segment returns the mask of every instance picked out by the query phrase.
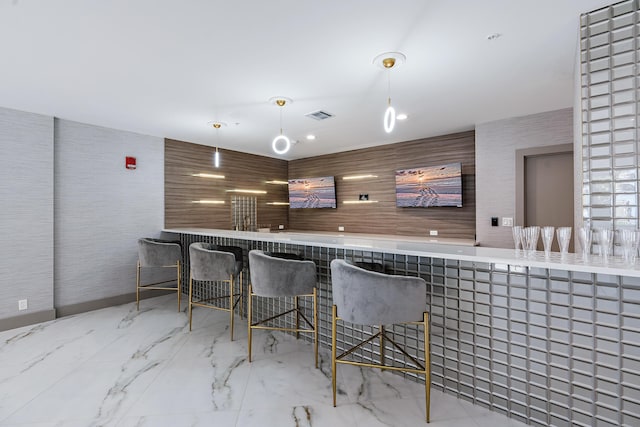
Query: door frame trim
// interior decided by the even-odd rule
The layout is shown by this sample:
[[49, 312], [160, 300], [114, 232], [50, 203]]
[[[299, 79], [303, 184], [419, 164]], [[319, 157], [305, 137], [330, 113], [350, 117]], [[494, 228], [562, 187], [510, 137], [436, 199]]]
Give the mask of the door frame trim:
[[515, 151], [516, 160], [515, 199], [516, 204], [515, 209], [515, 220], [514, 225], [524, 225], [525, 209], [525, 158], [555, 154], [574, 153], [574, 143], [568, 143], [566, 144], [561, 144], [523, 149], [519, 149]]

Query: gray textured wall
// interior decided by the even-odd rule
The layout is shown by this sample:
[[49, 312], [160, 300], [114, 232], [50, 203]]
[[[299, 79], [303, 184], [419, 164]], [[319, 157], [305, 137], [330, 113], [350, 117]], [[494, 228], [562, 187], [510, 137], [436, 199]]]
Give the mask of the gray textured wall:
[[[53, 228], [54, 214], [53, 157], [54, 153], [53, 132], [53, 119], [46, 116], [0, 108], [0, 198], [0, 234], [2, 241], [0, 248], [0, 319], [25, 315], [53, 309]], [[27, 311], [18, 311], [18, 299], [27, 299], [29, 307]]]
[[[55, 303], [57, 308], [135, 292], [135, 267], [137, 259], [137, 238], [144, 236], [157, 236], [164, 224], [164, 140], [160, 138], [57, 119], [55, 125]], [[136, 156], [138, 165], [136, 170], [124, 169], [125, 156]]]
[[476, 227], [477, 239], [482, 246], [513, 248], [513, 241], [510, 227], [491, 227], [490, 217], [513, 217], [515, 222], [516, 198], [515, 180], [516, 176], [516, 150], [553, 145], [573, 143], [573, 110], [569, 108], [521, 117], [512, 118], [476, 125]]

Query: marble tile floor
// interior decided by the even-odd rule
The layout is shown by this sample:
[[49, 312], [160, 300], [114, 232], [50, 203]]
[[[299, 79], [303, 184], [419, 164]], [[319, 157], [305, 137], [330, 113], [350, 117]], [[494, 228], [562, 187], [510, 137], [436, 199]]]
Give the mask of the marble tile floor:
[[[332, 407], [329, 351], [321, 351], [321, 369], [313, 369], [313, 347], [288, 335], [261, 331], [254, 334], [254, 359], [249, 365], [246, 355], [246, 323], [238, 318], [235, 341], [229, 342], [228, 313], [200, 308], [194, 309], [194, 329], [189, 332], [186, 310], [176, 312], [175, 294], [142, 300], [139, 313], [133, 303], [62, 318], [33, 326], [0, 332], [0, 426], [67, 427], [92, 426], [191, 426], [330, 427], [424, 426], [424, 387], [390, 373], [348, 366], [339, 366], [339, 391], [337, 408]], [[431, 425], [435, 427], [513, 427], [525, 425], [433, 389], [432, 400]]]

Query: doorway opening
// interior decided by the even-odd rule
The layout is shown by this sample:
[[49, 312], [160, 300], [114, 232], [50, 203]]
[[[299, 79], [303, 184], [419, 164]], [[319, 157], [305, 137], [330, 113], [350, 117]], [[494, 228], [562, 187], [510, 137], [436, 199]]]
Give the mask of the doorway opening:
[[[516, 223], [525, 226], [552, 226], [556, 227], [568, 226], [573, 227], [574, 213], [574, 184], [573, 161], [573, 145], [568, 143], [560, 145], [521, 150], [516, 150]], [[574, 252], [575, 230], [572, 230], [572, 236], [569, 251]], [[559, 251], [557, 240], [554, 238], [552, 251]], [[542, 240], [538, 244], [538, 249], [542, 251]]]

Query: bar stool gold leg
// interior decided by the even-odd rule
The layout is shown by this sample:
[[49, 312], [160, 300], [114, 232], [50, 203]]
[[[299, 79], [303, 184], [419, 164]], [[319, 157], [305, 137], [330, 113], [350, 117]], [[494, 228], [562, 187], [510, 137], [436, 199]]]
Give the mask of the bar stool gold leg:
[[140, 287], [140, 271], [141, 267], [140, 265], [140, 261], [137, 262], [136, 282], [136, 293], [137, 309], [139, 312], [139, 305]]
[[333, 305], [332, 310], [332, 384], [333, 402], [333, 406], [336, 407], [336, 346], [336, 331], [337, 309], [336, 305]]
[[243, 317], [244, 313], [244, 309], [243, 305], [244, 301], [243, 276], [243, 273], [242, 270], [239, 274], [239, 314], [241, 318]]
[[429, 315], [426, 311], [424, 314], [424, 328], [425, 362], [425, 389], [426, 411], [426, 422], [429, 423], [430, 421], [430, 391], [431, 379], [430, 358], [429, 325]]
[[318, 343], [319, 345], [318, 339], [319, 335], [318, 334], [318, 320], [317, 297], [317, 290], [314, 286], [313, 293], [313, 301], [314, 333], [315, 355], [315, 364], [316, 370], [318, 367]]
[[299, 329], [299, 317], [298, 306], [299, 300], [298, 296], [295, 296], [294, 299], [294, 303], [295, 321], [296, 335], [296, 339], [299, 339], [299, 333], [297, 329]]
[[234, 283], [233, 276], [231, 276], [230, 279], [230, 303], [229, 301], [230, 307], [229, 306], [230, 316], [230, 329], [231, 339], [229, 340], [233, 341], [234, 325]]
[[181, 266], [179, 260], [176, 266], [177, 270], [177, 283], [178, 303], [178, 312], [180, 312], [181, 308], [181, 276], [180, 278]]
[[248, 289], [247, 311], [248, 327], [248, 360], [251, 364], [252, 344], [252, 293], [251, 284], [249, 284]]
[[[380, 366], [384, 365], [385, 359], [385, 341], [384, 337], [385, 329], [384, 325], [380, 325], [379, 328], [380, 337], [379, 335], [380, 347]], [[381, 367], [381, 371], [384, 371], [383, 367], [382, 369]]]
[[192, 296], [193, 280], [191, 275], [190, 274], [189, 285], [189, 329], [191, 332], [192, 328]]

